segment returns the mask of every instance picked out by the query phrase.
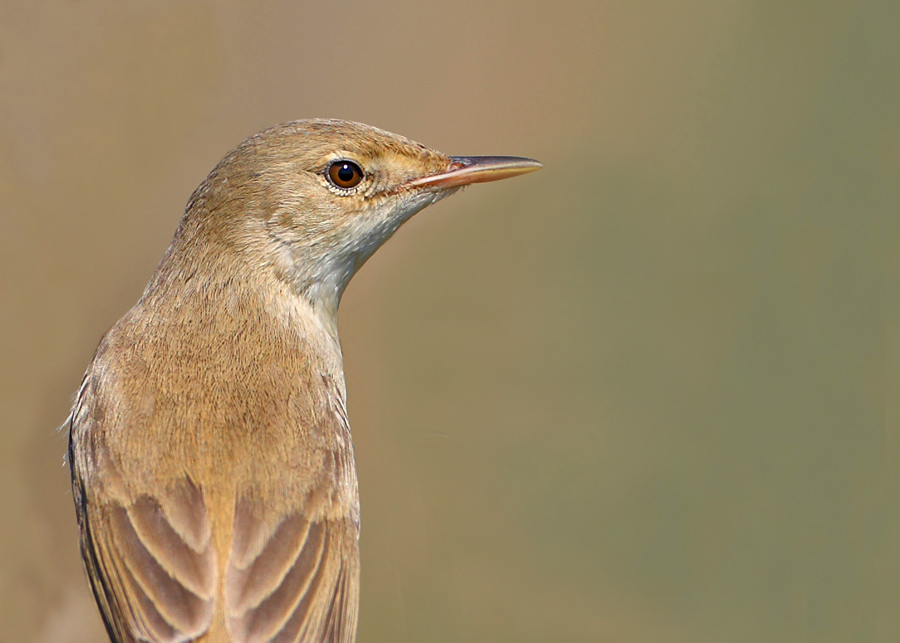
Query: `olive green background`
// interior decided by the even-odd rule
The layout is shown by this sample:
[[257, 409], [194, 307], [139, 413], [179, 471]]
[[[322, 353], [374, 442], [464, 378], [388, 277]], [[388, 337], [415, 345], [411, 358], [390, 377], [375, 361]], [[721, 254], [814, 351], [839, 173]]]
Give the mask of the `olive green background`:
[[89, 358], [103, 332], [136, 300], [165, 249], [189, 194], [221, 157], [247, 135], [280, 121], [317, 116], [361, 120], [454, 154], [510, 154], [536, 157], [547, 165], [540, 173], [467, 190], [412, 219], [363, 269], [345, 294], [340, 320], [363, 505], [360, 642], [616, 642], [899, 641], [900, 637], [900, 296], [900, 198], [900, 4], [894, 1], [502, 2], [181, 2], [0, 0], [0, 640], [47, 643], [97, 643], [105, 638], [80, 568], [60, 425]]

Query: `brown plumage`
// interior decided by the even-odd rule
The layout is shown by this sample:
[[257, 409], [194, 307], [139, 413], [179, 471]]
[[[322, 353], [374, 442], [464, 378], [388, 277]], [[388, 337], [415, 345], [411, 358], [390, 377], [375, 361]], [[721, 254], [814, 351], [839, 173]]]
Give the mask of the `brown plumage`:
[[359, 582], [359, 502], [336, 317], [341, 294], [357, 268], [413, 214], [466, 184], [515, 176], [541, 167], [535, 161], [505, 157], [450, 157], [387, 132], [351, 122], [315, 120], [284, 124], [250, 138], [225, 157], [193, 194], [172, 243], [138, 303], [104, 336], [84, 377], [70, 417], [69, 455], [84, 564], [109, 634], [114, 642], [182, 643], [349, 642], [355, 638]]

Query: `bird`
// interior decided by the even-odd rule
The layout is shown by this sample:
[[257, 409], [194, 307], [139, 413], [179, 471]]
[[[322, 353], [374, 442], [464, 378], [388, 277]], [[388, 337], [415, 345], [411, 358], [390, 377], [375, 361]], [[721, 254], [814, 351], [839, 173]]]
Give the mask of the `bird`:
[[171, 243], [137, 303], [102, 337], [77, 391], [68, 421], [68, 457], [83, 563], [109, 637], [115, 643], [172, 643], [353, 642], [358, 621], [360, 505], [337, 323], [338, 306], [350, 278], [397, 229], [419, 211], [470, 184], [504, 179], [540, 169], [541, 163], [527, 158], [449, 156], [403, 137], [363, 124], [342, 120], [314, 119], [284, 123], [250, 137], [228, 153], [191, 195]]

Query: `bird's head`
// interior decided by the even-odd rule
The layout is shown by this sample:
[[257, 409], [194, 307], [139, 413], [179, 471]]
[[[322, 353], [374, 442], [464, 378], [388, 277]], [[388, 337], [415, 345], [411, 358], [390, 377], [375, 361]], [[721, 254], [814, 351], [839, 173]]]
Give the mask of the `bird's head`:
[[248, 259], [250, 268], [269, 267], [298, 294], [335, 312], [343, 291], [354, 273], [403, 223], [420, 210], [469, 184], [503, 179], [540, 169], [540, 162], [514, 157], [451, 157], [397, 135], [362, 124], [338, 120], [306, 120], [279, 125], [247, 139], [225, 157], [193, 195], [176, 237], [194, 246], [197, 241], [214, 248], [216, 253], [235, 249]]

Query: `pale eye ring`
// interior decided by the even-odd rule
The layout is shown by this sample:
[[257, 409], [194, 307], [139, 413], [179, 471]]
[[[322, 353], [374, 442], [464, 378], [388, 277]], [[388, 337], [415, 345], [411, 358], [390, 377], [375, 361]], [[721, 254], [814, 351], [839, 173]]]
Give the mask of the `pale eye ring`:
[[341, 189], [350, 189], [358, 185], [364, 177], [362, 169], [354, 162], [347, 160], [339, 160], [334, 162], [328, 167], [327, 176], [332, 184]]

